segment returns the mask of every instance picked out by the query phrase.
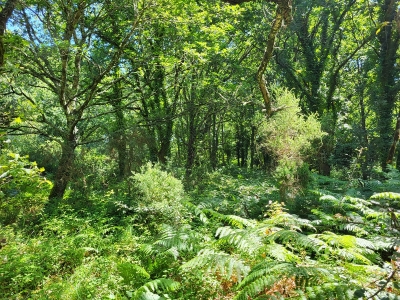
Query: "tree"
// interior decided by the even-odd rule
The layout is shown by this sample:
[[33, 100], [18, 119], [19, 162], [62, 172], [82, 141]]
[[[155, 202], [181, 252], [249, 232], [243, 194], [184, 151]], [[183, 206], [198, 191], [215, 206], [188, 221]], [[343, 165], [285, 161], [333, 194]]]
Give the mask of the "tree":
[[[0, 75], [3, 75], [4, 70], [5, 60], [6, 48], [5, 43], [6, 25], [12, 14], [16, 6], [17, 0], [9, 0], [5, 2], [0, 13]], [[0, 113], [0, 128], [8, 127], [11, 122], [12, 117], [10, 113], [6, 108], [7, 107], [2, 98], [1, 105], [3, 109]], [[4, 134], [0, 131], [0, 141]], [[3, 82], [3, 78], [2, 79]]]
[[[18, 15], [23, 37], [29, 41], [29, 47], [21, 53], [20, 70], [20, 80], [28, 79], [27, 84], [14, 87], [15, 93], [19, 96], [21, 115], [24, 111], [24, 123], [13, 125], [26, 134], [39, 134], [60, 142], [62, 153], [54, 179], [54, 185], [49, 197], [53, 199], [62, 197], [74, 171], [75, 151], [78, 146], [92, 142], [99, 133], [99, 117], [111, 112], [102, 99], [101, 95], [113, 87], [117, 79], [110, 77], [110, 73], [119, 63], [124, 50], [133, 39], [136, 31], [142, 21], [143, 12], [152, 6], [152, 2], [142, 5], [136, 2], [131, 5], [123, 3], [108, 5], [107, 1], [94, 2], [87, 0], [74, 1], [60, 0], [55, 2], [45, 1], [35, 5], [25, 7]], [[112, 12], [121, 9], [130, 10], [133, 19], [124, 21], [122, 29], [115, 38], [118, 48], [102, 40], [97, 33], [102, 31], [108, 33], [105, 24], [113, 22]]]
[[[293, 3], [296, 9], [293, 21], [280, 39], [278, 49], [275, 56], [275, 62], [282, 72], [279, 78], [300, 97], [303, 112], [310, 113], [319, 113], [319, 118], [323, 121], [323, 129], [330, 134], [324, 138], [324, 143], [316, 162], [317, 167], [322, 174], [329, 175], [336, 153], [347, 156], [350, 162], [352, 155], [356, 153], [357, 144], [355, 141], [351, 146], [354, 151], [336, 148], [336, 135], [340, 135], [340, 123], [345, 123], [351, 120], [359, 110], [364, 111], [363, 116], [365, 124], [365, 99], [360, 100], [362, 81], [367, 75], [363, 61], [379, 27], [368, 20], [370, 16], [374, 17], [374, 11], [369, 11], [369, 1], [334, 1], [324, 0], [310, 2], [306, 1]], [[357, 107], [355, 111], [350, 111], [349, 106], [353, 107], [352, 101], [361, 101], [363, 108]], [[366, 147], [365, 131], [361, 133], [363, 137], [360, 147]], [[357, 132], [353, 133], [357, 136], [361, 134]], [[361, 69], [356, 66], [362, 64]], [[356, 82], [361, 84], [356, 86]]]
[[[268, 118], [275, 112], [283, 108], [274, 108], [272, 102], [271, 96], [267, 87], [266, 83], [266, 79], [264, 75], [268, 64], [271, 60], [274, 49], [275, 41], [277, 35], [282, 26], [287, 26], [291, 22], [292, 18], [292, 0], [270, 0], [269, 2], [276, 3], [277, 5], [275, 14], [275, 18], [270, 29], [267, 40], [265, 49], [264, 54], [261, 61], [257, 71], [257, 80], [263, 98], [266, 114]], [[252, 0], [223, 0], [231, 4], [239, 4], [250, 1]]]
[[386, 169], [386, 165], [392, 163], [394, 152], [390, 149], [392, 144], [391, 139], [393, 129], [393, 111], [400, 88], [398, 83], [398, 79], [400, 72], [396, 61], [399, 57], [400, 37], [400, 33], [395, 26], [399, 16], [397, 1], [393, 0], [385, 0], [379, 5], [380, 11], [378, 32], [377, 37], [379, 50], [376, 52], [378, 65], [377, 70], [377, 80], [375, 88], [371, 89], [373, 101], [377, 111], [378, 130], [381, 140], [379, 147], [380, 159], [380, 163], [383, 169]]

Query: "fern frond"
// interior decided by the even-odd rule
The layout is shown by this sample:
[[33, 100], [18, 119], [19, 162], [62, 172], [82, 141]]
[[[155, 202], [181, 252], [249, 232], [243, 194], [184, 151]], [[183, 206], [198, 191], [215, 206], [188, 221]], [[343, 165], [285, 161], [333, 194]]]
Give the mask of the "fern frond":
[[339, 229], [345, 230], [350, 232], [354, 232], [355, 234], [365, 236], [369, 235], [369, 232], [368, 232], [363, 228], [357, 225], [358, 224], [349, 223], [347, 224], [342, 224], [340, 227], [339, 225]]
[[387, 216], [387, 212], [372, 210], [364, 214], [367, 219], [385, 219]]
[[173, 257], [175, 260], [179, 258], [177, 257], [180, 257], [180, 253], [178, 249], [176, 247], [172, 247], [168, 249], [164, 252], [164, 253], [169, 255]]
[[371, 206], [371, 204], [370, 202], [366, 200], [361, 198], [357, 198], [346, 195], [346, 196], [343, 197], [343, 201], [350, 203], [354, 205], [359, 208], [359, 206], [367, 206], [365, 207]]
[[325, 232], [322, 234], [318, 234], [309, 236], [325, 242], [328, 247], [324, 248], [331, 254], [329, 255], [337, 256], [347, 261], [352, 261], [369, 265], [372, 264], [371, 260], [366, 255], [373, 257], [374, 252], [375, 248], [374, 244], [370, 241], [364, 239], [349, 235], [337, 235], [331, 232]]
[[208, 272], [216, 272], [225, 277], [230, 279], [233, 274], [237, 279], [239, 283], [243, 277], [246, 276], [249, 271], [249, 267], [240, 259], [226, 253], [222, 252], [217, 252], [211, 249], [204, 249], [199, 252], [197, 256], [185, 263], [181, 266], [181, 270], [186, 271], [196, 269], [202, 269]]
[[358, 263], [362, 263], [368, 265], [372, 265], [372, 262], [366, 257], [360, 253], [352, 249], [338, 249], [337, 251], [337, 255], [342, 258], [346, 260], [346, 261], [350, 261]]
[[301, 258], [281, 245], [273, 242], [269, 244], [262, 248], [262, 255], [268, 256], [276, 260], [276, 261], [287, 262], [301, 262]]
[[381, 192], [383, 193], [378, 193], [371, 196], [370, 199], [373, 200], [389, 199], [390, 200], [400, 200], [400, 193], [386, 192]]
[[332, 224], [336, 222], [335, 218], [330, 214], [328, 214], [318, 209], [312, 209], [311, 211], [315, 216], [319, 217], [319, 220], [315, 220], [311, 223], [314, 224], [319, 225], [321, 222], [325, 224]]
[[376, 250], [376, 247], [373, 242], [370, 241], [366, 239], [360, 238], [356, 238], [356, 245], [359, 247], [367, 249]]
[[146, 283], [137, 290], [134, 294], [133, 298], [136, 299], [148, 300], [153, 299], [165, 299], [156, 294], [156, 292], [169, 292], [176, 291], [180, 286], [179, 282], [177, 282], [173, 280], [165, 278], [159, 278], [154, 280], [153, 280]]
[[307, 248], [316, 251], [323, 245], [318, 239], [310, 238], [310, 236], [307, 236], [296, 231], [290, 230], [283, 230], [276, 232], [267, 237], [266, 239], [270, 241], [280, 241], [283, 243], [297, 246], [303, 248]]
[[255, 226], [256, 222], [252, 220], [247, 219], [234, 215], [225, 215], [217, 212], [211, 209], [203, 209], [203, 212], [218, 220], [222, 222], [238, 228], [253, 227]]
[[203, 209], [201, 206], [192, 204], [191, 202], [187, 201], [183, 202], [183, 204], [186, 208], [196, 216], [205, 224], [207, 224], [209, 221], [208, 217], [206, 215], [203, 211]]
[[217, 238], [222, 238], [228, 236], [237, 234], [239, 232], [243, 232], [244, 230], [239, 229], [235, 229], [229, 226], [225, 226], [223, 227], [219, 227], [216, 232], [215, 235]]
[[164, 291], [168, 292], [177, 290], [180, 286], [179, 282], [177, 282], [173, 280], [165, 278], [160, 278], [148, 282], [142, 286], [145, 290], [153, 292], [160, 291]]
[[320, 200], [325, 201], [339, 201], [337, 198], [331, 195], [322, 195], [320, 198]]
[[359, 299], [355, 295], [355, 291], [359, 289], [358, 287], [350, 285], [337, 283], [327, 283], [320, 285], [316, 286], [312, 286], [306, 287], [304, 291], [302, 290], [297, 290], [300, 299], [313, 299], [317, 300], [318, 299], [322, 300], [329, 299], [344, 299], [342, 300], [349, 299], [347, 300]]
[[181, 256], [181, 252], [197, 252], [201, 245], [201, 239], [204, 239], [204, 236], [194, 231], [188, 226], [183, 226], [178, 229], [172, 227], [168, 225], [163, 225], [161, 229], [159, 239], [151, 244], [141, 244], [139, 248], [140, 252], [147, 256], [158, 255], [162, 253], [170, 255], [176, 259]]
[[179, 229], [176, 229], [171, 226], [167, 225], [163, 225], [160, 234], [160, 238], [153, 244], [159, 246], [169, 249], [174, 248], [178, 251], [182, 251], [189, 252], [193, 251], [199, 247], [200, 241], [202, 237], [200, 234], [192, 230], [191, 230], [190, 226], [183, 226]]
[[218, 228], [215, 235], [219, 238], [218, 243], [225, 242], [236, 247], [242, 251], [250, 254], [256, 252], [263, 244], [261, 240], [261, 236], [260, 232], [257, 228], [235, 229], [228, 226]]
[[143, 292], [142, 292], [139, 294], [134, 296], [134, 299], [137, 300], [161, 300], [165, 299], [165, 298], [151, 292], [147, 291]]
[[366, 249], [367, 248], [371, 249], [375, 249], [374, 245], [371, 241], [353, 236], [349, 235], [338, 235], [332, 232], [330, 232], [326, 231], [325, 233], [312, 235], [310, 236], [320, 239], [324, 241], [330, 245], [335, 247], [352, 248], [357, 248], [357, 247]]
[[346, 274], [352, 278], [357, 282], [372, 282], [376, 280], [378, 278], [384, 278], [387, 274], [387, 272], [382, 268], [377, 265], [372, 265], [360, 264], [353, 262], [344, 262], [344, 263], [340, 265], [343, 266]]
[[399, 244], [399, 240], [395, 237], [390, 237], [376, 236], [371, 238], [371, 242], [372, 242], [376, 250], [388, 250], [394, 246], [394, 245]]
[[315, 227], [312, 224], [310, 220], [300, 218], [296, 215], [287, 213], [280, 213], [264, 220], [260, 223], [270, 226], [276, 226], [285, 228], [285, 229], [301, 231], [301, 228], [307, 228], [311, 230], [316, 231]]
[[263, 262], [255, 266], [239, 285], [238, 288], [241, 291], [235, 296], [234, 300], [246, 300], [258, 296], [258, 295], [267, 291], [276, 283], [283, 279], [292, 278], [295, 282], [295, 287], [299, 288], [303, 288], [309, 285], [314, 285], [320, 283], [324, 279], [330, 277], [330, 273], [327, 269], [302, 266], [297, 266], [293, 263], [281, 262], [268, 262]]
[[139, 249], [141, 252], [147, 256], [150, 256], [157, 253], [158, 252], [154, 245], [148, 244], [141, 244], [139, 247]]
[[262, 292], [272, 285], [275, 281], [277, 279], [270, 276], [266, 277], [261, 277], [256, 279], [239, 292], [233, 299], [236, 300], [245, 300], [252, 299], [249, 297], [255, 297]]

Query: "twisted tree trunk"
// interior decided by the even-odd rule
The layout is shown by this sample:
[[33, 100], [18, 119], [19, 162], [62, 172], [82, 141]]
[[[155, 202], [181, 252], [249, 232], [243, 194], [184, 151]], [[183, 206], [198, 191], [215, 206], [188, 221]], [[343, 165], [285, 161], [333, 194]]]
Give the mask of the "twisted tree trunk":
[[[292, 0], [266, 0], [266, 2], [275, 3], [277, 4], [275, 18], [273, 22], [268, 36], [267, 43], [262, 60], [257, 71], [257, 79], [264, 103], [266, 116], [271, 117], [273, 113], [283, 108], [273, 108], [271, 96], [268, 89], [266, 80], [264, 74], [271, 58], [273, 53], [275, 42], [276, 37], [279, 31], [282, 27], [287, 25], [291, 22], [292, 18]], [[254, 0], [223, 0], [223, 1], [233, 5], [240, 4], [245, 2], [249, 2]]]

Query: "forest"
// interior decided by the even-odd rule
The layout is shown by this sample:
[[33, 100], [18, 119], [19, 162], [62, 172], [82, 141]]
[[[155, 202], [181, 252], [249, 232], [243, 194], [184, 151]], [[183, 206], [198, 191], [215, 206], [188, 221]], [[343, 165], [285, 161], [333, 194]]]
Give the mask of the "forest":
[[400, 299], [400, 152], [397, 146], [400, 136], [400, 0], [25, 0], [0, 0], [0, 300], [95, 299], [139, 300], [366, 299]]

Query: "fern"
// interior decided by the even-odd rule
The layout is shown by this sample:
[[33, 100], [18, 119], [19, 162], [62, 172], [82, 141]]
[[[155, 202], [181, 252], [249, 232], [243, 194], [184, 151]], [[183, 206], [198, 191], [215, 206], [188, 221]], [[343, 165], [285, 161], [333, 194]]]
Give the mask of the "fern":
[[244, 252], [251, 254], [255, 252], [263, 245], [260, 232], [263, 229], [256, 228], [236, 229], [226, 226], [224, 227], [217, 228], [216, 235], [219, 239], [217, 243], [227, 243], [234, 246], [238, 249]]
[[276, 260], [276, 261], [287, 262], [297, 262], [297, 263], [301, 262], [301, 258], [293, 253], [293, 252], [288, 250], [283, 246], [279, 244], [272, 242], [261, 249], [262, 253], [262, 256], [268, 256]]
[[327, 242], [329, 244], [336, 247], [350, 248], [354, 248], [359, 247], [366, 249], [368, 248], [371, 249], [375, 249], [375, 247], [373, 243], [372, 242], [365, 239], [359, 238], [349, 235], [338, 235], [332, 232], [324, 232], [326, 233], [313, 235], [313, 236], [323, 240]]
[[344, 196], [343, 199], [343, 201], [347, 202], [354, 205], [354, 207], [358, 209], [363, 209], [361, 208], [365, 207], [371, 206], [371, 203], [368, 201], [364, 199], [347, 196]]
[[381, 192], [383, 193], [378, 193], [371, 196], [370, 199], [375, 200], [387, 199], [394, 200], [400, 200], [400, 193], [386, 192]]
[[161, 230], [160, 234], [160, 238], [153, 244], [158, 245], [167, 248], [175, 248], [180, 251], [186, 251], [188, 252], [195, 251], [198, 246], [199, 248], [199, 242], [202, 240], [200, 234], [194, 231], [187, 225], [182, 227], [178, 230], [168, 225], [164, 225]]
[[336, 256], [341, 258], [347, 261], [352, 261], [370, 265], [372, 263], [371, 259], [376, 259], [373, 254], [375, 249], [374, 244], [370, 241], [353, 236], [349, 235], [337, 235], [331, 232], [324, 232], [326, 233], [314, 235], [310, 236], [327, 244], [323, 247], [326, 253], [332, 256]]
[[235, 296], [234, 300], [245, 300], [256, 297], [262, 293], [265, 293], [280, 281], [289, 279], [293, 281], [293, 290], [296, 288], [303, 288], [309, 285], [315, 285], [319, 283], [324, 279], [330, 277], [330, 273], [327, 269], [304, 266], [299, 266], [292, 263], [284, 262], [276, 262], [264, 261], [254, 267], [238, 286], [239, 293]]
[[194, 213], [195, 216], [199, 217], [200, 220], [205, 224], [207, 224], [209, 221], [208, 217], [206, 215], [203, 211], [203, 209], [201, 206], [192, 204], [192, 203], [188, 201], [184, 201], [183, 204], [190, 212]]
[[142, 267], [136, 264], [130, 263], [131, 262], [122, 261], [117, 264], [117, 269], [120, 276], [124, 279], [124, 283], [130, 285], [132, 285], [136, 287], [141, 285], [145, 282], [150, 278], [150, 276], [146, 270]]
[[165, 298], [151, 292], [147, 291], [143, 292], [142, 292], [139, 294], [134, 296], [134, 299], [137, 300], [161, 300], [165, 299]]
[[353, 249], [339, 249], [335, 251], [337, 255], [341, 258], [345, 259], [347, 261], [353, 261], [358, 263], [362, 263], [368, 265], [372, 265], [372, 263], [370, 259], [363, 255], [358, 251]]
[[337, 283], [326, 283], [321, 285], [316, 286], [312, 286], [306, 287], [304, 291], [300, 290], [297, 291], [299, 295], [296, 299], [311, 299], [315, 300], [338, 299], [348, 299], [350, 300], [357, 299], [355, 293], [360, 287], [355, 286]]
[[179, 229], [175, 229], [174, 227], [167, 225], [163, 225], [160, 231], [160, 238], [151, 244], [142, 244], [139, 249], [146, 255], [157, 255], [161, 253], [168, 254], [172, 255], [176, 260], [182, 252], [190, 253], [191, 252], [196, 252], [200, 249], [201, 243], [201, 239], [205, 237], [194, 231], [187, 225], [183, 226]]
[[255, 226], [256, 222], [251, 220], [247, 219], [234, 215], [226, 215], [222, 214], [210, 209], [203, 209], [203, 211], [206, 215], [210, 215], [213, 218], [218, 220], [222, 222], [238, 228], [253, 227]]
[[261, 223], [270, 226], [277, 226], [285, 228], [285, 229], [301, 231], [302, 228], [306, 228], [313, 231], [316, 231], [315, 227], [312, 224], [310, 220], [300, 218], [296, 215], [287, 213], [281, 213], [272, 216], [266, 219]]
[[157, 253], [158, 251], [159, 250], [155, 248], [154, 245], [150, 244], [141, 244], [139, 247], [139, 251], [146, 255], [146, 256], [150, 256]]
[[233, 274], [239, 283], [243, 277], [247, 275], [249, 268], [243, 261], [236, 257], [223, 252], [217, 252], [211, 249], [204, 249], [199, 252], [197, 256], [185, 263], [180, 267], [182, 271], [186, 272], [190, 270], [201, 269], [206, 270], [206, 272], [217, 272], [221, 275], [226, 278], [230, 278]]
[[133, 299], [142, 300], [165, 299], [157, 294], [155, 293], [158, 292], [171, 292], [175, 291], [180, 287], [179, 283], [170, 279], [163, 278], [159, 278], [148, 282], [146, 283], [137, 290], [135, 292], [132, 296], [133, 296]]
[[285, 244], [293, 246], [296, 246], [300, 248], [310, 249], [316, 252], [317, 252], [319, 248], [324, 244], [319, 241], [319, 240], [292, 230], [282, 230], [272, 234], [266, 238], [266, 240], [273, 241], [279, 241]]
[[376, 291], [375, 289], [369, 289], [349, 283], [346, 284], [342, 283], [326, 283], [321, 285], [308, 287], [304, 290], [298, 290], [297, 292], [299, 296], [294, 298], [296, 299], [309, 300], [307, 299], [318, 300], [335, 299], [342, 300], [365, 299], [388, 299], [386, 300], [395, 299], [399, 299], [399, 296], [392, 293], [384, 292], [379, 293], [376, 297], [370, 298], [369, 295], [373, 295]]
[[352, 232], [359, 236], [365, 236], [369, 235], [369, 232], [364, 229], [364, 228], [357, 225], [355, 224], [349, 223], [347, 224], [343, 224], [339, 225], [339, 229], [344, 230], [350, 232]]

